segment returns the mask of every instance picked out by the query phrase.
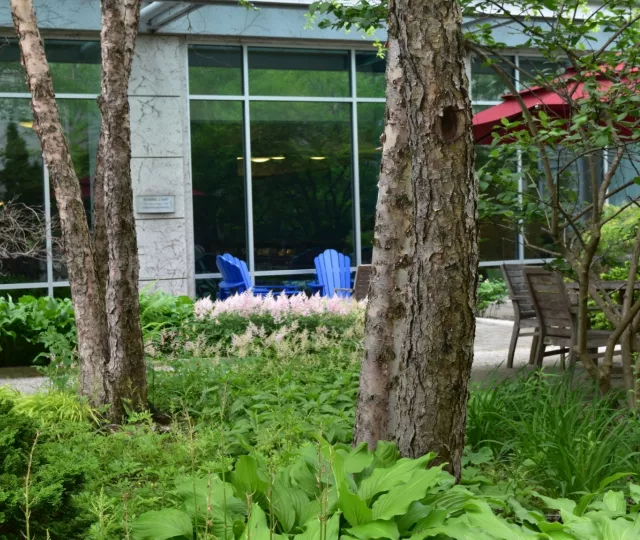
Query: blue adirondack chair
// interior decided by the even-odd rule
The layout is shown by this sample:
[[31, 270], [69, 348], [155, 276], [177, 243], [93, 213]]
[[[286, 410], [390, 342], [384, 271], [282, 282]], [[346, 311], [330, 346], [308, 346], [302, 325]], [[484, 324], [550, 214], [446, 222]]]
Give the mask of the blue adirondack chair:
[[291, 295], [301, 292], [300, 287], [290, 286], [252, 286], [249, 271], [246, 262], [228, 253], [226, 253], [217, 257], [216, 263], [223, 279], [218, 285], [219, 289], [218, 298], [223, 299], [237, 293], [242, 293], [250, 289], [254, 295], [265, 296], [270, 293], [275, 296], [282, 294]]
[[351, 296], [350, 290], [352, 286], [350, 263], [350, 258], [332, 249], [327, 249], [313, 260], [316, 268], [317, 282], [307, 284], [315, 294], [318, 290], [322, 296], [330, 297], [337, 296], [343, 298], [347, 298]]

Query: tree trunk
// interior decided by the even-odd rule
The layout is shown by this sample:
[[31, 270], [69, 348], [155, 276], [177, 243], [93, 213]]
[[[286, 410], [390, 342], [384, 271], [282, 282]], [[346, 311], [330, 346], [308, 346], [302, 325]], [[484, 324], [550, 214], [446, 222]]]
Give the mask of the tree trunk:
[[[459, 478], [464, 440], [468, 386], [473, 356], [478, 256], [473, 142], [471, 133], [472, 117], [466, 79], [460, 9], [457, 0], [396, 0], [389, 3], [389, 42], [397, 42], [399, 71], [404, 80], [401, 86], [408, 125], [405, 136], [401, 124], [387, 125], [382, 170], [395, 171], [397, 186], [403, 186], [403, 177], [410, 167], [411, 193], [405, 197], [410, 206], [409, 211], [400, 204], [391, 205], [388, 197], [380, 196], [377, 216], [394, 215], [390, 222], [376, 225], [376, 236], [381, 239], [381, 226], [396, 227], [388, 236], [401, 240], [390, 258], [380, 253], [381, 245], [374, 244], [375, 276], [394, 273], [397, 287], [377, 290], [372, 283], [373, 302], [377, 305], [400, 306], [393, 316], [392, 328], [378, 335], [386, 342], [375, 342], [371, 333], [376, 332], [375, 307], [370, 308], [367, 321], [367, 354], [361, 377], [377, 379], [375, 385], [369, 382], [364, 388], [382, 389], [382, 401], [389, 400], [386, 416], [379, 410], [372, 415], [366, 409], [378, 402], [363, 392], [359, 401], [357, 440], [375, 441], [375, 436], [395, 441], [402, 455], [412, 457], [435, 451], [440, 462], [448, 462], [450, 470]], [[407, 136], [409, 149], [401, 152], [389, 151]], [[366, 423], [364, 419], [380, 422], [381, 429], [360, 430]], [[403, 273], [397, 271], [407, 265], [406, 288]], [[371, 364], [377, 360], [383, 368], [372, 369]], [[370, 353], [373, 342], [378, 349]], [[402, 224], [400, 213], [408, 220]]]
[[103, 374], [107, 359], [106, 316], [104, 298], [100, 291], [87, 220], [82, 201], [80, 188], [60, 121], [49, 69], [42, 45], [31, 0], [11, 0], [12, 16], [20, 46], [22, 60], [26, 73], [27, 84], [32, 97], [31, 103], [34, 117], [34, 129], [40, 140], [44, 160], [53, 184], [59, 214], [78, 337], [78, 352], [80, 367], [80, 390], [95, 405], [105, 404], [106, 392], [103, 382]]
[[387, 46], [385, 131], [382, 136], [383, 152], [379, 181], [372, 260], [372, 272], [367, 304], [365, 340], [365, 357], [361, 367], [358, 402], [354, 438], [358, 443], [367, 442], [370, 448], [374, 448], [378, 440], [388, 439], [389, 389], [389, 371], [394, 360], [400, 355], [401, 329], [406, 314], [405, 303], [407, 276], [407, 268], [412, 256], [413, 238], [411, 234], [413, 215], [411, 180], [411, 160], [408, 137], [408, 123], [404, 91], [405, 78], [400, 59], [400, 47], [398, 39], [390, 36]]
[[102, 89], [99, 104], [102, 115], [100, 169], [103, 184], [108, 245], [108, 270], [106, 294], [109, 352], [110, 356], [107, 370], [106, 387], [111, 410], [110, 414], [115, 421], [119, 421], [124, 411], [124, 403], [137, 410], [146, 407], [146, 369], [140, 319], [138, 280], [139, 270], [131, 177], [131, 137], [128, 86], [139, 19], [140, 0], [102, 0], [101, 52], [102, 56]]

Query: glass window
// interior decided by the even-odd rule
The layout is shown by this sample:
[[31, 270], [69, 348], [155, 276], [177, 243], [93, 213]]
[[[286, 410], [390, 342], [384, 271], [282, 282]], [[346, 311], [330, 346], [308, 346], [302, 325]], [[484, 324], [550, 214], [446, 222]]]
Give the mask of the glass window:
[[191, 101], [191, 132], [195, 266], [196, 274], [217, 273], [216, 256], [228, 252], [246, 260], [245, 184], [244, 176], [243, 115], [241, 102]]
[[386, 62], [384, 58], [380, 58], [376, 53], [370, 52], [356, 52], [356, 86], [357, 96], [371, 98], [378, 97], [382, 98], [385, 97], [386, 87], [385, 71], [386, 67]]
[[519, 74], [520, 86], [521, 91], [538, 85], [536, 78], [543, 78], [546, 80], [550, 80], [560, 73], [564, 71], [564, 67], [560, 64], [555, 64], [550, 62], [544, 58], [538, 57], [529, 57], [519, 56], [519, 66], [521, 70]]
[[[515, 224], [506, 219], [503, 219], [498, 216], [490, 216], [480, 220], [479, 225], [479, 235], [480, 261], [500, 261], [518, 259], [517, 241], [518, 237]], [[489, 161], [489, 155], [491, 148], [487, 146], [476, 146], [476, 168], [479, 169]], [[484, 192], [485, 197], [495, 202], [495, 197], [499, 194], [499, 190], [494, 186], [489, 185]]]
[[[39, 141], [33, 129], [32, 114], [28, 99], [0, 99], [0, 200], [3, 204], [0, 208], [1, 213], [5, 204], [12, 202], [25, 205], [42, 214], [44, 210], [44, 191], [43, 168]], [[43, 282], [47, 280], [46, 265], [46, 251], [33, 257], [23, 257], [0, 260], [0, 283]]]
[[249, 87], [251, 95], [264, 96], [291, 96], [344, 97], [349, 96], [349, 54], [345, 51], [274, 49], [260, 49], [249, 49]]
[[[633, 180], [640, 178], [640, 144], [634, 144], [627, 147], [625, 156], [621, 161], [613, 176], [609, 193]], [[621, 206], [640, 197], [640, 186], [636, 182], [610, 198], [609, 203], [617, 206]], [[611, 151], [608, 157], [609, 163], [613, 162], [615, 155], [615, 151]]]
[[324, 249], [331, 248], [352, 256], [354, 240], [352, 199], [351, 124], [350, 103], [251, 102], [251, 128], [253, 207], [255, 262], [257, 270], [313, 269], [313, 258]]
[[[95, 177], [95, 165], [101, 118], [96, 101], [92, 99], [64, 99], [58, 101], [61, 123], [67, 139], [76, 174], [80, 183], [81, 193], [89, 225], [92, 226], [92, 213], [93, 189]], [[57, 281], [67, 280], [68, 278], [60, 243], [54, 243], [53, 257], [53, 278]], [[51, 205], [54, 225], [56, 224], [57, 207], [52, 184], [51, 185]], [[58, 226], [54, 226], [51, 233], [57, 238], [62, 234]]]
[[207, 279], [196, 279], [196, 298], [204, 298], [209, 297], [213, 300], [217, 299], [218, 289], [218, 283], [222, 280], [213, 278]]
[[382, 149], [380, 137], [384, 129], [384, 123], [385, 103], [358, 103], [358, 144], [360, 199], [362, 262], [367, 265], [371, 262], [375, 220], [376, 205], [378, 196], [378, 181]]
[[239, 95], [243, 94], [242, 83], [242, 49], [238, 47], [228, 47], [192, 45], [189, 49], [188, 57], [189, 63], [189, 92], [193, 95]]
[[[100, 93], [101, 77], [100, 54], [100, 43], [95, 41], [45, 40], [45, 50], [53, 81], [55, 91], [59, 93]], [[20, 62], [20, 54], [18, 45], [15, 40], [11, 40], [0, 46], [0, 92], [27, 92], [24, 71]]]
[[[474, 57], [472, 61], [472, 78], [471, 82], [472, 86], [472, 98], [474, 102], [481, 101], [501, 101], [503, 95], [510, 92], [503, 79], [494, 70], [489, 64], [484, 63], [482, 59]], [[498, 62], [501, 68], [513, 79], [514, 74], [513, 69], [508, 64]], [[513, 62], [513, 58], [509, 57], [508, 59]]]

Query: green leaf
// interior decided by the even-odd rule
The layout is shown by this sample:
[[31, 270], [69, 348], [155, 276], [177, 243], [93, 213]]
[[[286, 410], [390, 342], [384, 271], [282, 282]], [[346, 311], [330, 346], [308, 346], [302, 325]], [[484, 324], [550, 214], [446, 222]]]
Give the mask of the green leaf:
[[353, 536], [361, 540], [367, 540], [381, 538], [387, 538], [393, 540], [398, 540], [399, 534], [396, 523], [392, 521], [373, 521], [369, 523], [353, 527], [346, 530]]
[[533, 495], [534, 495], [542, 500], [548, 508], [556, 510], [563, 511], [570, 514], [573, 514], [576, 507], [576, 503], [571, 500], [563, 498], [556, 498], [558, 499], [551, 498], [541, 495], [533, 490]]
[[244, 455], [239, 458], [234, 472], [232, 475], [232, 481], [238, 492], [251, 495], [265, 493], [268, 486], [267, 482], [259, 478], [257, 461], [252, 456]]
[[384, 469], [380, 468], [374, 469], [370, 476], [362, 481], [358, 489], [358, 493], [364, 500], [369, 501], [377, 494], [387, 491], [396, 486], [409, 480], [413, 475], [416, 470], [424, 469], [429, 461], [435, 457], [435, 453], [430, 453], [418, 459], [413, 459], [403, 458], [397, 461], [392, 467]]
[[424, 498], [429, 490], [443, 478], [441, 466], [425, 470], [419, 470], [414, 472], [411, 480], [392, 489], [386, 494], [379, 497], [374, 504], [372, 508], [372, 519], [391, 519], [393, 516], [405, 514], [411, 504]]
[[496, 538], [503, 540], [521, 540], [526, 536], [518, 530], [516, 526], [512, 526], [505, 521], [497, 517], [486, 502], [478, 500], [466, 504], [467, 513], [467, 517], [471, 525], [483, 531], [488, 531]]
[[189, 478], [176, 484], [177, 493], [182, 500], [184, 505], [191, 514], [204, 513], [209, 506], [213, 505], [237, 514], [246, 514], [246, 503], [233, 495], [233, 488], [231, 484], [225, 483], [215, 475], [210, 478]]
[[294, 536], [295, 540], [338, 540], [339, 536], [340, 522], [340, 513], [338, 512], [333, 515], [326, 523], [326, 529], [322, 532], [321, 525], [321, 520], [317, 517], [307, 522], [305, 532]]
[[626, 509], [626, 503], [625, 498], [623, 493], [611, 490], [605, 494], [603, 498], [603, 502], [607, 509], [613, 512], [625, 513]]
[[191, 519], [186, 513], [175, 509], [165, 509], [157, 511], [150, 511], [141, 515], [131, 524], [131, 531], [132, 537], [136, 540], [165, 540], [175, 538], [186, 538], [191, 539], [193, 534], [193, 527]]
[[374, 455], [368, 451], [368, 447], [367, 443], [361, 443], [347, 455], [345, 457], [344, 469], [346, 473], [359, 473], [370, 466], [374, 458]]
[[241, 540], [271, 540], [271, 532], [267, 524], [266, 515], [259, 505], [255, 503], [251, 505], [250, 512], [250, 516], [247, 524], [241, 537]]

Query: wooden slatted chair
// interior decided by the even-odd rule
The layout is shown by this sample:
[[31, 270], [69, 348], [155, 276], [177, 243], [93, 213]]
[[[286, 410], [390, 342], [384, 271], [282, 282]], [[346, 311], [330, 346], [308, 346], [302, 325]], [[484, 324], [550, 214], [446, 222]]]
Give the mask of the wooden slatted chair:
[[355, 280], [352, 288], [338, 289], [334, 290], [338, 292], [342, 291], [347, 292], [357, 301], [361, 301], [367, 299], [371, 276], [371, 264], [361, 265], [357, 267]]
[[[527, 284], [529, 288], [539, 323], [539, 336], [535, 358], [537, 366], [541, 368], [544, 357], [560, 354], [569, 353], [569, 364], [573, 369], [577, 358], [575, 347], [577, 335], [577, 322], [571, 311], [571, 306], [568, 294], [561, 275], [556, 272], [550, 272], [537, 268], [525, 268], [524, 271]], [[589, 329], [587, 333], [587, 348], [596, 360], [598, 356], [598, 348], [606, 345], [611, 333], [610, 331]], [[560, 350], [546, 351], [546, 346], [560, 346]]]
[[[514, 311], [514, 324], [509, 349], [507, 361], [507, 368], [513, 368], [514, 358], [518, 338], [522, 335], [533, 337], [530, 356], [529, 363], [533, 364], [538, 341], [538, 321], [532, 299], [529, 290], [525, 281], [524, 266], [520, 265], [508, 265], [502, 264], [501, 268], [507, 287], [509, 295]], [[532, 333], [528, 333], [522, 334], [523, 330], [532, 330]]]

